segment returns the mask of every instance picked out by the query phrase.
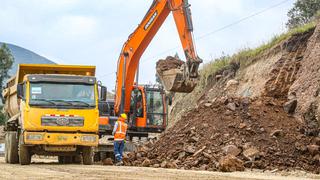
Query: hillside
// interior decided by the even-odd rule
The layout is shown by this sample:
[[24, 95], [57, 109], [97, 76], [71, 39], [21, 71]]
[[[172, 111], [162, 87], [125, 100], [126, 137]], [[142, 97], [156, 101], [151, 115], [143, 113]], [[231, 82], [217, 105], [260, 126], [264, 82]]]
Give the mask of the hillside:
[[[39, 55], [32, 51], [18, 46], [12, 44], [6, 43], [11, 52], [14, 57], [15, 61], [11, 70], [10, 70], [9, 74], [12, 75], [16, 72], [17, 66], [19, 64], [55, 64], [54, 62], [44, 57]], [[0, 46], [4, 43], [0, 42]]]
[[245, 169], [282, 170], [303, 170], [320, 174], [320, 79], [320, 24], [312, 23], [276, 37], [269, 42], [255, 49], [245, 49], [231, 56], [226, 56], [204, 66], [201, 72], [200, 82], [194, 91], [189, 94], [175, 94], [174, 103], [170, 113], [170, 128], [162, 135], [158, 141], [151, 141], [147, 144], [139, 148], [137, 152], [130, 154], [126, 165], [171, 168], [217, 171], [244, 171]]

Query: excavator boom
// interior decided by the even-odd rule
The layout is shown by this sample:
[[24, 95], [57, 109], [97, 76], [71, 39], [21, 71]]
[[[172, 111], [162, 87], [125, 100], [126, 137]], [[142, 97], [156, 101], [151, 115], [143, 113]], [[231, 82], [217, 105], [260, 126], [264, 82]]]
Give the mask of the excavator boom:
[[163, 23], [170, 13], [172, 12], [175, 21], [186, 58], [186, 63], [179, 68], [161, 72], [157, 71], [157, 73], [164, 85], [166, 90], [177, 92], [191, 92], [197, 84], [198, 78], [198, 69], [199, 65], [202, 61], [197, 55], [194, 46], [192, 34], [193, 28], [190, 7], [188, 0], [154, 0], [149, 10], [137, 28], [129, 37], [127, 41], [124, 45], [118, 61], [117, 81], [116, 85], [115, 108], [116, 113], [124, 112], [128, 113], [130, 110], [130, 105], [131, 93], [140, 58]]

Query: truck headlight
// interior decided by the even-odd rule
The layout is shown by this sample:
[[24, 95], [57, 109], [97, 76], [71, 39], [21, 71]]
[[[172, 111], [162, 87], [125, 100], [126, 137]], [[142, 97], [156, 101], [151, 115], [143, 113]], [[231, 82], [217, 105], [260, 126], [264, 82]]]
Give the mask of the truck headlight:
[[27, 134], [26, 139], [29, 140], [38, 141], [43, 140], [43, 135], [41, 134]]
[[86, 136], [82, 136], [81, 139], [81, 141], [86, 142], [96, 142], [97, 138], [96, 136], [84, 135]]

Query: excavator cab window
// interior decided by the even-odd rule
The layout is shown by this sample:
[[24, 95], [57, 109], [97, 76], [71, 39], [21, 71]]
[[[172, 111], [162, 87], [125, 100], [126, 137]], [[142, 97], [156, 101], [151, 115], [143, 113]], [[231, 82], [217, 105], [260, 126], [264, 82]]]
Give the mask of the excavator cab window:
[[131, 113], [134, 113], [134, 110], [136, 114], [135, 117], [143, 117], [143, 103], [142, 92], [140, 90], [136, 89], [132, 91], [131, 102]]
[[164, 102], [163, 93], [162, 95], [161, 91], [153, 90], [146, 90], [147, 102], [147, 126], [163, 126], [164, 122], [166, 116], [164, 110]]

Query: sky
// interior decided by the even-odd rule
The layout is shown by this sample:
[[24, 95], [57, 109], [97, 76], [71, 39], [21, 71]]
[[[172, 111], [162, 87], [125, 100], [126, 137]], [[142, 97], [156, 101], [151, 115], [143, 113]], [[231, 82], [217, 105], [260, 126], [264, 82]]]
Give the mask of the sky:
[[[114, 89], [116, 76], [117, 61], [123, 45], [129, 36], [138, 25], [146, 13], [153, 0], [32, 0], [0, 0], [0, 41], [17, 45], [33, 51], [59, 64], [95, 65], [97, 69], [97, 78], [110, 89]], [[255, 47], [262, 43], [267, 41], [275, 35], [286, 31], [287, 12], [293, 6], [294, 0], [190, 0], [194, 29], [194, 34], [197, 53], [206, 63], [224, 54], [232, 54], [244, 48]], [[174, 55], [178, 53], [181, 58], [185, 59], [180, 43], [179, 37], [171, 14], [161, 28], [140, 60], [140, 66], [139, 83], [151, 83], [155, 81], [155, 65], [158, 59], [162, 59], [169, 55]], [[234, 23], [244, 18], [246, 19], [238, 23]], [[257, 13], [259, 13], [249, 18], [245, 18]]]

